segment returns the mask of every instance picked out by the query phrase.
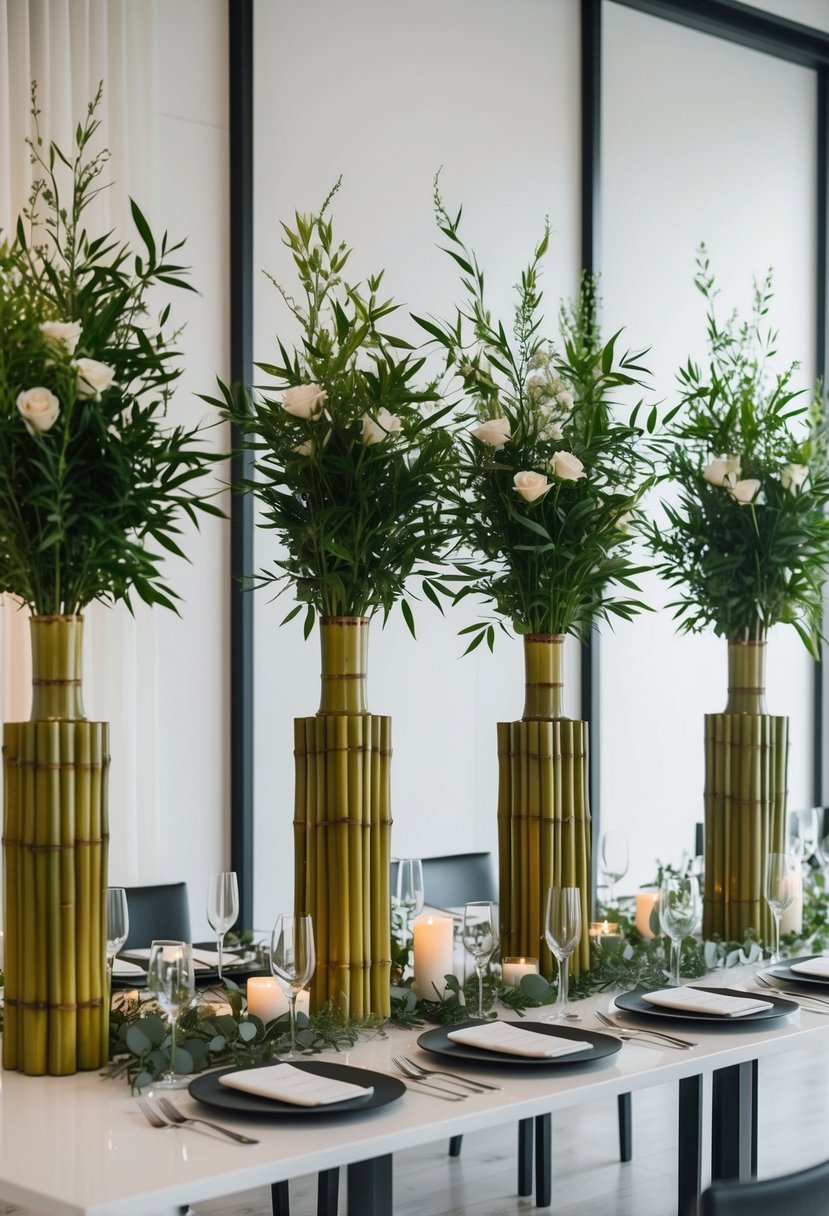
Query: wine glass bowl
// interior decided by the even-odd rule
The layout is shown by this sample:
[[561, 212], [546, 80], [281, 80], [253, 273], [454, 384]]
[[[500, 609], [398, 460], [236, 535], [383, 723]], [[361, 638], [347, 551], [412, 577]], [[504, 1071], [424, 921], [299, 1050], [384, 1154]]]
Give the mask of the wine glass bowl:
[[106, 955], [107, 971], [110, 979], [115, 957], [123, 947], [129, 935], [129, 916], [126, 890], [122, 887], [108, 887], [106, 893], [106, 920], [107, 928]]
[[557, 995], [550, 1014], [546, 1020], [580, 1020], [578, 1015], [568, 1011], [569, 959], [579, 942], [582, 929], [581, 904], [581, 893], [578, 887], [553, 887], [548, 890], [545, 914], [545, 940], [558, 964], [559, 978]]
[[285, 1058], [290, 1059], [297, 1057], [296, 1044], [296, 1001], [299, 993], [312, 978], [316, 964], [312, 918], [306, 915], [298, 917], [280, 913], [275, 923], [271, 937], [270, 962], [272, 974], [283, 983], [288, 998], [290, 1025], [290, 1050]]
[[615, 884], [628, 873], [629, 865], [629, 848], [627, 838], [624, 832], [616, 830], [611, 830], [603, 834], [600, 845], [601, 863], [601, 868], [607, 883], [607, 906], [615, 906]]
[[152, 943], [148, 964], [147, 987], [170, 1022], [170, 1060], [168, 1069], [156, 1086], [168, 1088], [184, 1088], [189, 1082], [189, 1077], [175, 1073], [176, 1037], [179, 1018], [192, 1002], [195, 989], [195, 976], [191, 944], [183, 941], [167, 940], [156, 940]]
[[659, 906], [659, 919], [661, 930], [671, 941], [670, 960], [670, 984], [675, 987], [680, 984], [681, 945], [684, 938], [691, 935], [698, 925], [701, 915], [701, 900], [698, 879], [692, 875], [671, 875], [664, 876], [660, 889]]
[[225, 935], [235, 922], [239, 913], [239, 897], [237, 876], [235, 872], [220, 872], [211, 874], [209, 879], [206, 905], [207, 919], [217, 938], [218, 965], [218, 980], [222, 980], [222, 955]]
[[424, 882], [422, 862], [420, 858], [399, 858], [397, 864], [395, 903], [402, 917], [402, 926], [406, 936], [410, 936], [411, 920], [421, 912], [424, 904]]
[[768, 853], [765, 864], [764, 881], [765, 897], [772, 913], [774, 930], [771, 963], [781, 962], [780, 943], [780, 934], [782, 915], [792, 904], [801, 887], [801, 878], [800, 861], [793, 854]]
[[491, 901], [473, 901], [465, 904], [462, 934], [463, 945], [473, 957], [478, 983], [478, 1002], [477, 1019], [483, 1019], [483, 982], [486, 969], [499, 944], [499, 938], [495, 908]]

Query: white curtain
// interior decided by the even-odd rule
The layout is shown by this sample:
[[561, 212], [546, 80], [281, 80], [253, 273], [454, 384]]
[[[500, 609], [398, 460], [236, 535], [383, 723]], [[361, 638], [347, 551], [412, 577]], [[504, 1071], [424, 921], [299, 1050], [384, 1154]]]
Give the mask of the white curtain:
[[[12, 228], [29, 192], [32, 174], [25, 137], [31, 135], [30, 82], [37, 81], [42, 136], [71, 151], [74, 130], [103, 81], [99, 141], [111, 151], [108, 179], [115, 184], [95, 200], [94, 227], [113, 228], [122, 236], [132, 235], [128, 197], [133, 196], [151, 219], [154, 211], [154, 0], [0, 0], [0, 230]], [[157, 804], [156, 714], [158, 697], [156, 616], [139, 604], [133, 618], [122, 604], [114, 609], [92, 604], [86, 611], [85, 707], [88, 717], [111, 722], [110, 823], [110, 882], [127, 884], [151, 879], [157, 840], [154, 810]], [[4, 721], [25, 720], [29, 714], [30, 684], [28, 625], [25, 613], [8, 597], [0, 597], [0, 716]]]

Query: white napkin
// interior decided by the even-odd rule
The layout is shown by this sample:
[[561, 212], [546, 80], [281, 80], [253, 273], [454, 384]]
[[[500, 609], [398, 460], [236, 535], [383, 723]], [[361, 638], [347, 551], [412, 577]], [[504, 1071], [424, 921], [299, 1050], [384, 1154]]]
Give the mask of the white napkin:
[[238, 1071], [220, 1076], [218, 1081], [225, 1086], [263, 1097], [301, 1106], [320, 1106], [371, 1095], [374, 1087], [365, 1087], [321, 1076], [295, 1068], [286, 1062], [272, 1066]]
[[551, 1058], [592, 1048], [593, 1043], [525, 1030], [508, 1022], [493, 1021], [448, 1032], [448, 1038], [465, 1045], [504, 1053], [536, 1058]]
[[790, 970], [796, 973], [800, 973], [805, 975], [823, 979], [829, 979], [829, 957], [823, 957], [820, 956], [790, 965]]
[[719, 1016], [741, 1017], [772, 1008], [774, 1003], [760, 999], [727, 996], [707, 990], [681, 986], [642, 994], [644, 1000], [652, 1004], [668, 1008]]
[[129, 960], [116, 957], [113, 962], [113, 976], [145, 975], [147, 968]]
[[[218, 951], [213, 951], [193, 948], [192, 955], [195, 962], [211, 968], [217, 968], [219, 961], [219, 956]], [[242, 958], [239, 954], [222, 951], [222, 966], [232, 966], [242, 962]]]

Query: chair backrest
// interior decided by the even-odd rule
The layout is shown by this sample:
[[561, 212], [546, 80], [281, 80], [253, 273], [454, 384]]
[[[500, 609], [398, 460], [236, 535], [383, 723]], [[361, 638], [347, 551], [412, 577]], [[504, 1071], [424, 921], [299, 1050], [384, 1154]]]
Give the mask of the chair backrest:
[[441, 856], [423, 859], [424, 892], [426, 904], [437, 907], [461, 907], [467, 902], [481, 900], [498, 901], [498, 891], [491, 854], [486, 852]]
[[700, 1216], [804, 1216], [825, 1216], [829, 1208], [829, 1161], [793, 1174], [751, 1182], [723, 1182], [713, 1184], [701, 1197]]
[[153, 940], [167, 939], [181, 941], [191, 941], [189, 903], [186, 882], [126, 888], [129, 917], [129, 933], [124, 949], [144, 948], [150, 946]]

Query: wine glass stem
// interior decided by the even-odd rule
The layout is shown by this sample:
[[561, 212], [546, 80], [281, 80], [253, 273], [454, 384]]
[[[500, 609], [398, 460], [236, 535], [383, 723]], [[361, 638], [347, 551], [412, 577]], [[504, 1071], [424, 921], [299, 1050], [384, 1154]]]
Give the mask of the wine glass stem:
[[671, 986], [679, 986], [680, 982], [681, 939], [676, 939], [672, 938], [670, 952], [670, 982]]
[[292, 986], [288, 993], [290, 1032], [290, 1045], [289, 1056], [292, 1057], [296, 1055], [296, 1010], [297, 992]]
[[476, 958], [475, 965], [478, 982], [478, 1005], [477, 1018], [483, 1019], [483, 979], [484, 969], [482, 964]]
[[559, 990], [556, 1003], [558, 1012], [563, 1016], [566, 1011], [568, 1003], [569, 979], [569, 956], [564, 956], [559, 963]]
[[780, 961], [780, 941], [781, 913], [774, 909], [773, 914], [773, 924], [774, 928], [773, 935], [773, 950], [771, 962], [776, 963]]
[[222, 981], [222, 962], [223, 942], [225, 934], [220, 932], [217, 937], [218, 968], [217, 966], [218, 980]]
[[169, 1077], [175, 1077], [175, 1063], [177, 1024], [178, 1017], [177, 1013], [170, 1013], [170, 1024], [171, 1036], [170, 1053]]

